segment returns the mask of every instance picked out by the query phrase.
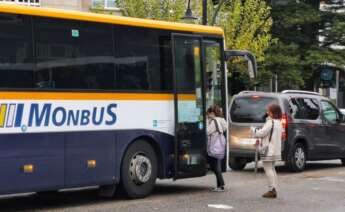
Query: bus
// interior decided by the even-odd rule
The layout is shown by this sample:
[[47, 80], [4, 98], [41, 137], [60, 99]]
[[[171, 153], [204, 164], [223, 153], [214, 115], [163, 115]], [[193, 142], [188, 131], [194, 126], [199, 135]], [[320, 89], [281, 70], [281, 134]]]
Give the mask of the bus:
[[122, 189], [129, 198], [138, 198], [147, 196], [152, 190], [157, 179], [178, 179], [204, 176], [207, 171], [206, 142], [206, 108], [214, 104], [221, 105], [226, 112], [227, 85], [225, 67], [225, 61], [232, 56], [246, 56], [251, 63], [255, 65], [255, 59], [251, 58], [249, 52], [233, 51], [224, 51], [224, 33], [220, 28], [140, 19], [117, 16], [12, 5], [0, 4], [0, 194], [56, 191], [64, 189], [94, 186], [99, 186], [102, 195], [112, 196], [117, 188]]

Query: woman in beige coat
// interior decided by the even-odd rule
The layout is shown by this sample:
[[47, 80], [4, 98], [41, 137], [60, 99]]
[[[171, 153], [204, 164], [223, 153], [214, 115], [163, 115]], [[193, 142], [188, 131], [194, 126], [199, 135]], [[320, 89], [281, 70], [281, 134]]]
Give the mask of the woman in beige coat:
[[267, 111], [268, 117], [266, 122], [262, 128], [258, 130], [253, 130], [254, 138], [260, 138], [261, 142], [259, 143], [261, 151], [260, 152], [260, 157], [263, 163], [264, 170], [268, 179], [269, 185], [269, 191], [262, 196], [265, 198], [277, 198], [277, 187], [278, 181], [277, 174], [275, 169], [275, 165], [276, 161], [281, 160], [281, 150], [282, 134], [283, 130], [281, 121], [282, 115], [281, 109], [279, 105], [273, 104], [268, 107], [268, 113]]

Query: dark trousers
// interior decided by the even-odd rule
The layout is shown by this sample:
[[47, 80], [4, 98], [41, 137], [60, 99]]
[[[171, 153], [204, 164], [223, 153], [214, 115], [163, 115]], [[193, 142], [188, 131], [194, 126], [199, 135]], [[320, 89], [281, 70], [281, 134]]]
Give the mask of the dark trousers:
[[222, 174], [222, 160], [216, 158], [210, 157], [208, 157], [209, 162], [211, 170], [214, 172], [217, 179], [217, 187], [223, 187], [225, 185], [224, 180]]

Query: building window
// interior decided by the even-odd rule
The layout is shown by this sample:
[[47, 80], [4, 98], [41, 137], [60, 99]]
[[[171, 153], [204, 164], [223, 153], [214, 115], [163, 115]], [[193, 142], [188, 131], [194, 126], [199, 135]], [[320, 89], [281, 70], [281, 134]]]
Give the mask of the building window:
[[17, 4], [31, 6], [40, 6], [40, 0], [0, 0], [0, 3], [4, 3]]
[[92, 0], [92, 8], [97, 9], [114, 10], [118, 10], [117, 6], [116, 8], [116, 4], [115, 0]]

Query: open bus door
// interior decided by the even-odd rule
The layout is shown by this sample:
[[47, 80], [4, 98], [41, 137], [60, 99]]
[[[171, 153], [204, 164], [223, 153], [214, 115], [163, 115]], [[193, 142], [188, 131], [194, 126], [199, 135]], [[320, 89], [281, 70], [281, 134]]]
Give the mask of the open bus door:
[[206, 119], [204, 85], [203, 78], [204, 68], [203, 61], [202, 38], [197, 36], [178, 34], [173, 34], [172, 38], [173, 48], [174, 80], [174, 96], [175, 118], [175, 149], [174, 180], [182, 178], [204, 176], [207, 171], [207, 162], [206, 145], [207, 141], [206, 132]]
[[[225, 62], [229, 61], [232, 57], [242, 57], [246, 59], [248, 63], [248, 72], [249, 76], [251, 79], [255, 79], [257, 76], [257, 62], [255, 57], [251, 52], [244, 50], [226, 50], [225, 52], [224, 50]], [[230, 168], [228, 167], [229, 161], [229, 145], [227, 145], [227, 150], [226, 165], [226, 169]], [[231, 129], [230, 129], [226, 132], [228, 133], [227, 138], [229, 139], [230, 137]], [[229, 116], [229, 107], [227, 104], [226, 113]], [[225, 171], [224, 167], [223, 166], [223, 171]], [[230, 119], [228, 116], [228, 119], [226, 120], [230, 120]]]
[[242, 57], [246, 59], [248, 63], [248, 70], [250, 78], [255, 79], [257, 75], [257, 64], [256, 59], [254, 55], [248, 51], [242, 50], [226, 50], [225, 53], [225, 61], [231, 60], [229, 59], [232, 57]]

